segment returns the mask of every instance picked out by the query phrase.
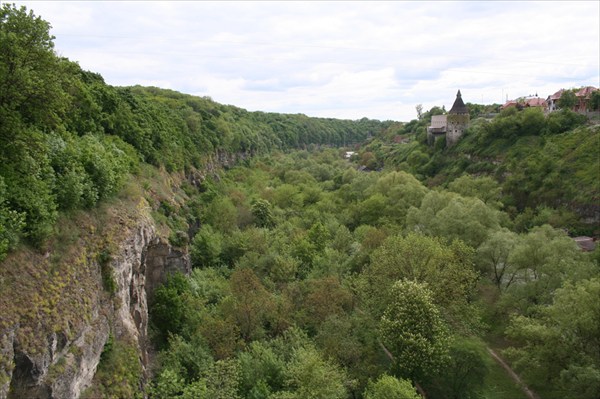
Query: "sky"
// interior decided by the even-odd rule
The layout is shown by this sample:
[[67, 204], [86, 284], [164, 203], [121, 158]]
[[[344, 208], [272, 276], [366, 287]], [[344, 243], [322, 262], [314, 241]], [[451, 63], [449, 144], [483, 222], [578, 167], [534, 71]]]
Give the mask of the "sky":
[[14, 1], [51, 23], [56, 53], [79, 63], [83, 69], [100, 73], [108, 84], [118, 86], [140, 85], [161, 87], [199, 96], [208, 96], [219, 103], [234, 105], [252, 111], [298, 113], [320, 117], [408, 121], [416, 118], [416, 105], [420, 103], [425, 111], [436, 105], [450, 108], [460, 88], [464, 102], [490, 104], [535, 94], [545, 98], [562, 88], [600, 85], [600, 1], [328, 1], [219, 1], [97, 1]]

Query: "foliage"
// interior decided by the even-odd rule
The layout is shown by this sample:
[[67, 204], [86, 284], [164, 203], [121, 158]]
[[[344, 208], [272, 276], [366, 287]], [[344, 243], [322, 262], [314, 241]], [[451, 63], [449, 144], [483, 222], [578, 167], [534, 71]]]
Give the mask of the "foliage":
[[[23, 8], [3, 3], [0, 14], [0, 108], [0, 174], [5, 184], [0, 222], [11, 224], [11, 238], [0, 238], [0, 253], [4, 253], [23, 238], [40, 247], [51, 235], [59, 212], [92, 207], [112, 196], [120, 189], [130, 173], [136, 173], [140, 161], [164, 168], [170, 172], [187, 172], [221, 160], [222, 155], [238, 153], [252, 154], [315, 144], [341, 145], [346, 142], [355, 142], [386, 128], [390, 123], [368, 120], [352, 121], [246, 111], [235, 107], [218, 104], [207, 98], [200, 98], [157, 88], [107, 86], [100, 75], [84, 71], [75, 63], [60, 57], [54, 51], [53, 36], [49, 34], [50, 24]], [[236, 214], [230, 204], [223, 200], [213, 203], [209, 215], [217, 223], [212, 227], [229, 231], [235, 226]], [[185, 244], [181, 236], [172, 235], [175, 244]]]
[[[552, 303], [542, 307], [538, 313], [529, 317], [518, 316], [513, 319], [508, 334], [520, 345], [507, 350], [507, 354], [515, 360], [515, 366], [527, 376], [537, 388], [548, 393], [548, 397], [555, 398], [561, 397], [570, 398], [596, 398], [600, 392], [600, 336], [598, 316], [600, 312], [598, 297], [600, 296], [600, 280], [594, 278], [573, 284], [568, 283], [556, 290]], [[550, 383], [550, 387], [543, 386]]]
[[103, 286], [106, 291], [112, 296], [116, 293], [117, 285], [114, 277], [111, 263], [112, 257], [108, 249], [104, 248], [98, 255], [98, 261], [100, 268]]
[[442, 240], [412, 233], [405, 237], [395, 236], [389, 238], [373, 253], [371, 263], [363, 274], [365, 298], [375, 315], [380, 317], [394, 296], [394, 285], [396, 281], [405, 279], [427, 285], [428, 289], [433, 293], [433, 301], [445, 309], [447, 318], [457, 326], [470, 321], [463, 316], [470, 312], [469, 298], [472, 294], [476, 277], [471, 262], [472, 250], [459, 242], [455, 242], [449, 245], [445, 244]]
[[218, 231], [214, 231], [211, 225], [204, 225], [195, 235], [191, 243], [191, 256], [193, 267], [203, 267], [214, 266], [218, 264], [222, 250], [223, 235]]
[[183, 331], [185, 323], [185, 319], [188, 315], [188, 310], [186, 304], [186, 294], [189, 292], [190, 284], [186, 277], [179, 272], [170, 276], [165, 283], [157, 288], [154, 293], [154, 297], [150, 305], [149, 312], [153, 325], [156, 330], [158, 343], [163, 347], [171, 334], [179, 334]]
[[[485, 204], [482, 200], [472, 197], [464, 197], [448, 192], [430, 191], [423, 199], [419, 208], [411, 207], [407, 215], [407, 227], [412, 230], [435, 236], [440, 236], [449, 239], [459, 239], [474, 247], [479, 246], [491, 232], [500, 227], [501, 217], [497, 210]], [[460, 223], [455, 222], [460, 219]]]
[[440, 374], [433, 378], [433, 382], [427, 387], [428, 397], [444, 399], [476, 399], [480, 397], [489, 368], [489, 359], [484, 346], [476, 341], [464, 339], [455, 339], [452, 343], [449, 349], [450, 360], [448, 366], [442, 370]]
[[387, 375], [382, 375], [376, 382], [370, 381], [364, 393], [364, 399], [418, 399], [419, 397], [409, 380], [400, 379]]
[[4, 259], [8, 251], [13, 248], [18, 244], [21, 231], [25, 224], [24, 215], [8, 208], [5, 204], [5, 195], [6, 189], [2, 178], [0, 175], [0, 262]]
[[252, 206], [251, 210], [254, 217], [255, 223], [258, 227], [264, 227], [268, 228], [274, 226], [274, 218], [272, 214], [271, 208], [271, 204], [267, 200], [261, 199], [257, 199], [252, 202]]
[[[567, 234], [595, 234], [594, 218], [599, 191], [597, 175], [599, 127], [583, 126], [587, 119], [566, 109], [545, 116], [538, 109], [509, 109], [490, 119], [498, 106], [471, 106], [473, 122], [459, 143], [451, 148], [428, 146], [426, 128], [432, 116], [445, 113], [445, 108], [418, 109], [419, 119], [407, 123], [333, 119], [248, 111], [202, 98], [156, 88], [108, 86], [101, 77], [55, 54], [48, 23], [22, 8], [4, 4], [0, 18], [0, 261], [19, 257], [7, 255], [23, 242], [43, 247], [55, 233], [56, 221], [110, 201], [129, 182], [118, 198], [145, 196], [156, 219], [164, 222], [171, 244], [189, 247], [194, 268], [191, 276], [173, 275], [150, 297], [151, 333], [159, 350], [156, 373], [148, 392], [153, 398], [257, 398], [414, 397], [414, 389], [400, 376], [424, 387], [428, 397], [478, 397], [487, 367], [482, 347], [472, 336], [483, 334], [478, 307], [486, 307], [491, 334], [503, 334], [505, 320], [511, 319], [507, 337], [513, 347], [507, 352], [517, 368], [546, 397], [598, 397], [598, 382], [597, 259], [582, 254]], [[130, 397], [137, 395], [141, 370], [131, 345], [117, 342], [107, 345], [91, 396]], [[23, 320], [48, 311], [57, 302], [40, 291], [39, 307], [19, 313]], [[107, 249], [97, 255], [108, 292], [114, 290]], [[347, 161], [338, 147], [362, 143], [357, 156]], [[10, 286], [21, 269], [17, 267], [1, 279]], [[144, 181], [132, 191], [132, 173]], [[60, 252], [52, 248], [52, 263]]]
[[395, 282], [392, 287], [391, 298], [381, 320], [379, 330], [382, 342], [394, 357], [393, 369], [398, 376], [418, 381], [422, 381], [438, 373], [448, 360], [448, 345], [450, 337], [446, 326], [432, 298], [433, 294], [423, 284], [407, 280]]
[[94, 377], [94, 383], [93, 387], [85, 391], [82, 396], [84, 398], [93, 398], [100, 397], [114, 399], [136, 399], [142, 397], [139, 388], [142, 376], [142, 367], [138, 358], [135, 345], [119, 340], [109, 340], [107, 345], [104, 350], [96, 373]]
[[291, 398], [340, 399], [345, 398], [347, 394], [344, 384], [345, 380], [345, 376], [342, 370], [326, 361], [314, 348], [300, 348], [293, 353], [293, 356], [285, 372], [287, 386], [290, 390], [280, 395], [273, 395], [273, 398]]
[[572, 90], [565, 90], [561, 95], [557, 103], [558, 107], [562, 109], [569, 109], [573, 107], [577, 104], [577, 98], [574, 91]]
[[510, 256], [518, 241], [517, 234], [506, 229], [502, 229], [492, 233], [488, 239], [477, 248], [477, 260], [481, 271], [489, 276], [499, 289], [508, 289], [518, 275], [518, 268], [512, 264]]

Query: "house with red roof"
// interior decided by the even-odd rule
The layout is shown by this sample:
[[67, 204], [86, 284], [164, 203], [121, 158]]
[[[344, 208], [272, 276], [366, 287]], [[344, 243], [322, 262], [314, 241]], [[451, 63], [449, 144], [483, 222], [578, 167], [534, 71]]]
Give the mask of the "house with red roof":
[[582, 88], [574, 94], [577, 98], [578, 102], [573, 110], [577, 112], [583, 113], [591, 111], [590, 100], [593, 92], [600, 90], [600, 89], [596, 88], [592, 86], [588, 86]]
[[[599, 89], [592, 86], [588, 86], [582, 88], [575, 92], [575, 95], [577, 99], [577, 103], [572, 109], [573, 111], [581, 113], [586, 113], [591, 111], [590, 101], [593, 93]], [[558, 102], [562, 96], [566, 89], [561, 89], [549, 97], [548, 97], [546, 101], [547, 105], [547, 111], [551, 112], [555, 111], [559, 109]]]
[[560, 98], [565, 90], [564, 89], [560, 89], [560, 90], [548, 97], [546, 101], [547, 105], [547, 111], [550, 112], [557, 111], [558, 107], [557, 103]]
[[505, 104], [501, 106], [501, 109], [505, 109], [513, 106], [520, 110], [525, 108], [536, 107], [542, 107], [545, 109], [547, 105], [545, 100], [537, 96], [534, 96], [522, 98], [515, 100], [508, 100]]

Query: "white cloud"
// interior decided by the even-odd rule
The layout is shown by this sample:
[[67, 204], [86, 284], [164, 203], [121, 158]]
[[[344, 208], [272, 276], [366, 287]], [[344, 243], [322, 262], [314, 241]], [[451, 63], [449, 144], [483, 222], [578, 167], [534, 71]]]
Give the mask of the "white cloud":
[[599, 85], [600, 7], [599, 2], [475, 2], [404, 1], [398, 2], [228, 2], [148, 1], [38, 2], [20, 1], [52, 24], [58, 52], [80, 63], [83, 68], [102, 74], [108, 83], [116, 85], [150, 84], [192, 94], [207, 95], [218, 101], [250, 109], [356, 119], [363, 117], [408, 120], [415, 117], [415, 105], [421, 103], [426, 109], [436, 105], [451, 106], [457, 89], [462, 89], [464, 100], [472, 102], [501, 102], [507, 93], [511, 98], [536, 93], [546, 97], [562, 87]]

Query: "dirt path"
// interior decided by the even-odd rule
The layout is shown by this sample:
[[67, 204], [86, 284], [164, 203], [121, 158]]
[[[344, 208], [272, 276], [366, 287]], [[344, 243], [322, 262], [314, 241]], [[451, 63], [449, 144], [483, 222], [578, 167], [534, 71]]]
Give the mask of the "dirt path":
[[487, 349], [493, 358], [497, 361], [517, 384], [521, 387], [527, 398], [532, 399], [540, 399], [538, 395], [527, 387], [521, 379], [503, 359], [492, 349], [488, 347]]

